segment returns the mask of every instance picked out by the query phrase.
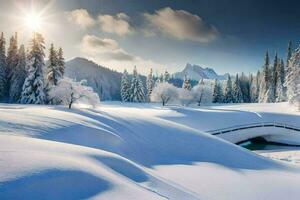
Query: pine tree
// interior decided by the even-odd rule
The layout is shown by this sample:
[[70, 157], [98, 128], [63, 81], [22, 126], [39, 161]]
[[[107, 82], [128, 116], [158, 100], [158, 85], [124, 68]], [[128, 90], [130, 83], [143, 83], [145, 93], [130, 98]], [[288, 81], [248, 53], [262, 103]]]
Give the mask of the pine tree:
[[131, 90], [130, 88], [131, 94], [131, 101], [136, 102], [143, 102], [145, 101], [145, 97], [144, 88], [143, 84], [137, 72], [136, 66], [133, 71], [133, 76], [131, 82]]
[[124, 72], [122, 76], [121, 85], [121, 97], [123, 102], [129, 102], [130, 100], [130, 83], [128, 77], [128, 73], [125, 69]]
[[290, 59], [288, 64], [286, 77], [285, 81], [285, 85], [287, 89], [287, 96], [290, 103], [297, 104], [298, 104], [299, 111], [300, 109], [300, 65], [300, 47], [298, 47], [292, 55]]
[[254, 77], [251, 73], [250, 78], [250, 102], [253, 103], [257, 101], [257, 85], [258, 87], [256, 80], [257, 80], [256, 77]]
[[245, 75], [243, 72], [239, 80], [240, 86], [242, 93], [243, 98], [243, 102], [246, 103], [250, 102], [250, 82], [248, 77], [246, 76]]
[[151, 94], [154, 86], [153, 73], [152, 68], [151, 68], [149, 73], [147, 77], [146, 83], [147, 93], [147, 100], [150, 101]]
[[266, 52], [265, 58], [265, 62], [263, 68], [263, 72], [260, 86], [259, 101], [260, 103], [264, 103], [273, 102], [274, 100], [274, 88], [272, 82], [272, 77], [270, 67], [270, 62], [268, 52]]
[[213, 95], [213, 103], [222, 103], [223, 101], [223, 94], [222, 87], [218, 80], [216, 78], [215, 81]]
[[277, 51], [275, 54], [273, 65], [273, 70], [272, 70], [273, 72], [272, 83], [271, 83], [274, 88], [274, 98], [277, 99], [277, 94], [278, 80], [280, 80], [279, 77], [280, 73], [279, 69], [280, 71], [280, 60], [278, 58]]
[[255, 80], [256, 84], [256, 98], [255, 102], [258, 103], [259, 99], [260, 90], [261, 78], [261, 74], [259, 70], [258, 71], [256, 75], [256, 82]]
[[238, 74], [237, 73], [235, 80], [233, 84], [233, 95], [234, 103], [243, 103], [243, 98], [242, 91], [240, 86], [240, 82]]
[[231, 103], [235, 102], [233, 100], [233, 94], [232, 83], [231, 78], [229, 75], [228, 78], [225, 90], [225, 98], [224, 102], [227, 103]]
[[28, 58], [27, 68], [29, 69], [27, 78], [25, 80], [21, 97], [21, 103], [30, 104], [43, 104], [47, 101], [46, 100], [44, 81], [44, 76], [43, 69], [45, 65], [44, 60], [45, 55], [44, 52], [45, 47], [44, 46], [44, 40], [41, 34], [37, 33], [34, 33], [33, 39], [31, 40], [30, 45], [30, 50], [27, 58]]
[[7, 59], [6, 63], [7, 63], [6, 73], [7, 83], [6, 95], [9, 96], [9, 91], [12, 89], [10, 89], [12, 82], [12, 77], [15, 72], [16, 72], [16, 68], [18, 64], [18, 50], [17, 37], [17, 33], [15, 33], [15, 35], [11, 37], [9, 46], [8, 50]]
[[56, 86], [61, 76], [58, 65], [58, 58], [56, 50], [55, 51], [54, 46], [52, 43], [51, 46], [49, 50], [49, 63], [47, 67], [47, 75], [48, 87], [55, 86]]
[[170, 75], [167, 70], [164, 72], [163, 78], [163, 82], [169, 82], [170, 79]]
[[5, 44], [5, 40], [3, 32], [1, 33], [0, 42], [0, 102], [4, 100], [6, 93], [7, 84], [6, 73], [6, 61]]
[[11, 81], [10, 89], [9, 94], [9, 101], [12, 102], [16, 103], [20, 101], [21, 96], [22, 92], [22, 87], [26, 78], [27, 73], [26, 72], [26, 58], [25, 49], [24, 45], [21, 45], [18, 54], [18, 63], [16, 68], [12, 76]]
[[287, 67], [289, 63], [289, 61], [292, 55], [293, 51], [292, 43], [293, 42], [289, 41], [287, 51], [286, 66]]
[[186, 90], [191, 90], [191, 85], [189, 80], [186, 75], [185, 75], [183, 83], [182, 88]]
[[57, 54], [58, 60], [57, 64], [60, 77], [61, 78], [63, 78], [65, 71], [65, 60], [63, 54], [63, 49], [60, 47]]

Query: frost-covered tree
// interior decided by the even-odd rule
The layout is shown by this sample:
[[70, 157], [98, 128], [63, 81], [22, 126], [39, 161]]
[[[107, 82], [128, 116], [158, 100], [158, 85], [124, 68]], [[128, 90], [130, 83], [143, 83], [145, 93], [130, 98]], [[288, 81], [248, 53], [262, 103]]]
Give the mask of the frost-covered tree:
[[213, 96], [211, 84], [205, 84], [205, 83], [202, 78], [202, 80], [200, 82], [192, 88], [193, 98], [194, 96], [195, 101], [196, 101], [198, 106], [199, 106], [204, 103], [211, 103], [212, 101], [212, 96]]
[[9, 93], [9, 101], [15, 103], [20, 101], [21, 96], [22, 92], [22, 88], [27, 75], [26, 68], [26, 58], [25, 49], [24, 45], [21, 45], [18, 54], [18, 63], [13, 74], [11, 79], [11, 83]]
[[169, 82], [170, 78], [170, 75], [168, 71], [166, 69], [163, 76], [163, 82]]
[[147, 101], [150, 101], [151, 99], [151, 94], [155, 83], [153, 79], [153, 73], [152, 68], [151, 68], [149, 73], [147, 77], [146, 83], [147, 95]]
[[6, 69], [6, 55], [5, 44], [5, 40], [3, 32], [1, 33], [0, 42], [0, 102], [4, 100], [6, 93], [7, 86]]
[[243, 98], [242, 91], [240, 86], [240, 82], [238, 74], [237, 73], [233, 84], [233, 95], [234, 103], [243, 103]]
[[246, 103], [250, 102], [250, 81], [248, 77], [243, 73], [242, 73], [239, 79], [240, 86], [242, 93], [243, 98], [243, 102]]
[[277, 90], [278, 84], [279, 84], [281, 83], [277, 81], [280, 81], [280, 59], [279, 61], [277, 53], [276, 51], [273, 64], [273, 68], [272, 69], [273, 73], [271, 85], [273, 86], [274, 92], [274, 97], [276, 100], [277, 96]]
[[224, 102], [227, 103], [232, 103], [234, 102], [233, 95], [232, 83], [231, 78], [229, 75], [228, 78], [226, 85], [224, 97]]
[[287, 67], [289, 63], [290, 58], [291, 58], [293, 52], [292, 41], [289, 41], [287, 51], [286, 66]]
[[17, 33], [15, 33], [15, 35], [11, 37], [8, 49], [7, 56], [7, 62], [6, 60], [7, 66], [6, 70], [7, 82], [7, 95], [9, 95], [9, 91], [11, 90], [12, 78], [16, 72], [16, 68], [18, 64], [18, 50], [17, 37]]
[[57, 64], [60, 77], [61, 78], [63, 78], [65, 71], [65, 61], [63, 53], [63, 49], [61, 47], [58, 49], [57, 56], [58, 59]]
[[285, 85], [287, 89], [287, 96], [290, 103], [294, 104], [298, 104], [299, 111], [300, 109], [300, 47], [298, 47], [292, 55], [290, 59], [289, 58], [289, 63], [287, 68], [287, 72], [286, 76]]
[[51, 46], [49, 50], [49, 59], [47, 67], [47, 77], [48, 87], [51, 87], [53, 85], [57, 85], [58, 82], [61, 77], [62, 79], [62, 75], [59, 70], [58, 63], [58, 58], [57, 53], [55, 49], [53, 44], [51, 44]]
[[143, 83], [142, 82], [137, 71], [136, 66], [133, 71], [133, 76], [132, 76], [130, 92], [131, 97], [131, 101], [136, 102], [144, 102], [145, 100], [145, 96]]
[[250, 78], [250, 102], [253, 103], [257, 102], [257, 96], [258, 98], [257, 91], [258, 93], [257, 87], [258, 89], [257, 79], [258, 81], [257, 77], [254, 77], [251, 73]]
[[153, 89], [152, 93], [151, 94], [151, 101], [156, 102], [161, 102], [164, 107], [168, 102], [170, 102], [176, 100], [178, 97], [178, 88], [177, 88], [171, 84], [166, 82], [162, 82], [164, 83], [157, 83]]
[[222, 86], [216, 78], [215, 81], [213, 93], [213, 101], [211, 102], [216, 103], [222, 103], [224, 99], [223, 97], [223, 93]]
[[191, 85], [189, 80], [186, 75], [185, 75], [182, 86], [183, 89], [187, 90], [191, 90]]
[[55, 102], [57, 104], [67, 105], [69, 109], [71, 109], [73, 104], [76, 103], [86, 104], [94, 106], [96, 106], [100, 101], [98, 94], [94, 92], [92, 88], [84, 85], [84, 82], [76, 82], [70, 79], [66, 78], [62, 79], [60, 79], [57, 84], [58, 85], [52, 85], [49, 91], [49, 97], [51, 101], [51, 102]]
[[125, 70], [124, 70], [121, 81], [121, 90], [120, 88], [121, 93], [121, 97], [123, 102], [129, 102], [130, 100], [130, 82], [128, 76], [128, 72]]
[[44, 73], [43, 70], [45, 65], [44, 58], [45, 57], [44, 50], [45, 49], [44, 44], [44, 39], [41, 34], [37, 33], [33, 33], [35, 34], [30, 42], [30, 49], [27, 58], [27, 62], [28, 74], [23, 86], [21, 98], [21, 103], [30, 104], [44, 104], [46, 101], [44, 77]]
[[268, 52], [266, 52], [265, 58], [265, 62], [263, 68], [263, 72], [261, 80], [259, 98], [259, 102], [262, 103], [274, 102], [274, 87], [272, 83], [271, 85], [272, 81], [273, 83], [272, 78], [270, 66], [270, 62]]

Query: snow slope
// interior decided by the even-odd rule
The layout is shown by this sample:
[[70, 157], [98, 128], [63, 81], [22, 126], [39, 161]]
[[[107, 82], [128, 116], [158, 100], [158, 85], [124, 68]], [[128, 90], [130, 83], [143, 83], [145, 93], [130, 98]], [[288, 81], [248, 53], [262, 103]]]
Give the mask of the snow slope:
[[[11, 105], [0, 104], [0, 199], [155, 199], [281, 199], [285, 199], [288, 194], [290, 199], [299, 199], [300, 168], [262, 157], [221, 139], [200, 131], [222, 125], [210, 122], [210, 127], [205, 120], [198, 118], [200, 109], [192, 108], [171, 107], [163, 108], [154, 104], [130, 104], [106, 103], [95, 109], [83, 109], [69, 110], [59, 107]], [[233, 119], [238, 119], [239, 111], [227, 111], [232, 108], [211, 108], [200, 111], [210, 116], [210, 112], [218, 112], [218, 116], [232, 114]], [[222, 124], [231, 122], [225, 120]]]

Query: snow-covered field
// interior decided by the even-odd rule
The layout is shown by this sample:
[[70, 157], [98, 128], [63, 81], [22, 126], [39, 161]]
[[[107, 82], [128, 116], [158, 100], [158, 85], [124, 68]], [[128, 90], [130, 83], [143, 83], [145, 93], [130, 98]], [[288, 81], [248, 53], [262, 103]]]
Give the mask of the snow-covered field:
[[[95, 109], [79, 109], [69, 110], [62, 107], [15, 105], [0, 104], [0, 199], [110, 199], [185, 199], [197, 199], [220, 200], [227, 199], [260, 200], [264, 199], [280, 200], [285, 199], [298, 200], [300, 196], [300, 167], [284, 161], [268, 159], [277, 156], [287, 157], [290, 155], [271, 154], [267, 152], [258, 152], [268, 157], [256, 154], [215, 136], [205, 133], [204, 131], [227, 127], [241, 124], [259, 122], [263, 120], [274, 120], [296, 125], [300, 123], [300, 115], [285, 104], [247, 104], [196, 108], [172, 106], [163, 108], [156, 104], [123, 104], [110, 102], [103, 104]], [[299, 154], [295, 149], [294, 155]]]

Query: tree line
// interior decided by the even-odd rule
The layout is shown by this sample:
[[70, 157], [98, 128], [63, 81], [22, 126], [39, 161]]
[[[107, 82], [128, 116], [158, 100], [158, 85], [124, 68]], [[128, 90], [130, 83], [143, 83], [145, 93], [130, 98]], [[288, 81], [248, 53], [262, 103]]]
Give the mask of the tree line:
[[[3, 33], [1, 33], [0, 42], [0, 101], [8, 103], [37, 104], [68, 104], [70, 109], [71, 107], [70, 102], [75, 102], [81, 95], [82, 91], [90, 91], [84, 96], [90, 99], [92, 91], [80, 83], [80, 87], [75, 81], [64, 78], [65, 64], [62, 48], [55, 49], [54, 45], [52, 43], [49, 51], [48, 62], [45, 64], [45, 42], [43, 36], [38, 33], [33, 33], [33, 35], [29, 42], [27, 51], [26, 52], [24, 44], [18, 45], [18, 34], [16, 33], [10, 39], [6, 54], [6, 41]], [[63, 87], [64, 91], [58, 92], [60, 87]]]
[[121, 83], [121, 97], [124, 102], [140, 102], [161, 101], [164, 105], [172, 99], [183, 104], [194, 102], [200, 105], [201, 101], [216, 103], [271, 103], [288, 101], [291, 102], [300, 101], [298, 96], [300, 91], [299, 86], [300, 82], [299, 67], [300, 52], [299, 48], [294, 51], [290, 40], [287, 50], [287, 56], [285, 60], [279, 58], [276, 52], [272, 64], [267, 50], [262, 68], [255, 74], [246, 75], [243, 73], [232, 76], [228, 76], [228, 79], [224, 81], [216, 80], [212, 81], [206, 80], [201, 80], [192, 88], [189, 78], [185, 76], [181, 88], [175, 87], [172, 83], [172, 79], [169, 73], [166, 71], [159, 76], [154, 76], [151, 68], [146, 81], [146, 87], [144, 87], [135, 67], [131, 81], [129, 78], [128, 71], [124, 71]]

